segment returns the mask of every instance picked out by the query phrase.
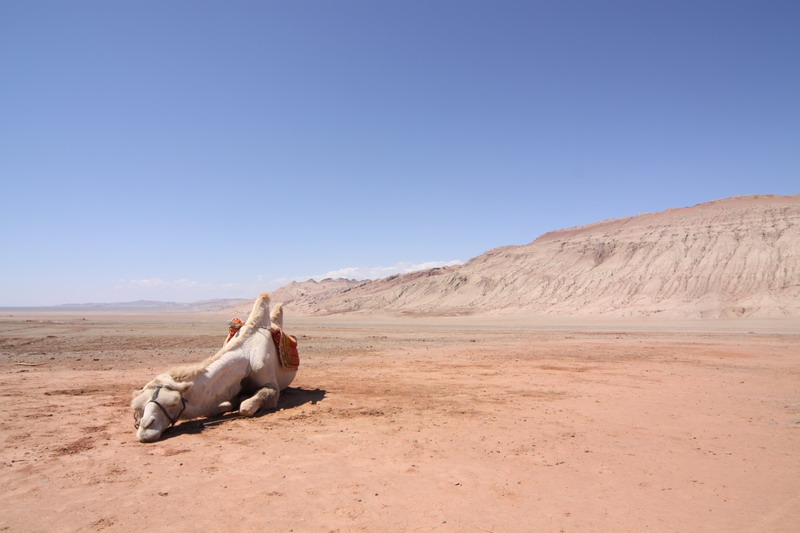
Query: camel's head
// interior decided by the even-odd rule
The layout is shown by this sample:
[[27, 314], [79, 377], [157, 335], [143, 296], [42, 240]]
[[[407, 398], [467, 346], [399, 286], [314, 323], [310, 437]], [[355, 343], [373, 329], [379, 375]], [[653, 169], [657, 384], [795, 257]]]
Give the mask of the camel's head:
[[149, 383], [142, 389], [134, 391], [131, 406], [134, 417], [137, 437], [140, 442], [155, 442], [165, 430], [176, 422], [183, 412], [186, 404], [183, 394], [191, 388], [191, 383], [177, 382], [167, 374], [162, 374]]

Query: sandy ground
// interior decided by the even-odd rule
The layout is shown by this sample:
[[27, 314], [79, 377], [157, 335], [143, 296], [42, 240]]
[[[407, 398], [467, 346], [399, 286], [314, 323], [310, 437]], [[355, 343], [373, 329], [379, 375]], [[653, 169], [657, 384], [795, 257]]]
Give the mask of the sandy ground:
[[225, 334], [224, 317], [185, 315], [163, 316], [7, 314], [0, 318], [0, 457], [2, 476], [0, 531], [320, 531], [567, 532], [576, 531], [800, 531], [800, 326], [797, 321], [663, 322], [593, 322], [562, 319], [397, 319], [362, 317], [287, 319], [288, 329], [300, 338], [303, 364], [292, 387], [283, 394], [278, 410], [249, 420], [235, 415], [180, 423], [155, 444], [137, 443], [128, 406], [131, 391], [173, 364], [198, 361], [216, 352]]

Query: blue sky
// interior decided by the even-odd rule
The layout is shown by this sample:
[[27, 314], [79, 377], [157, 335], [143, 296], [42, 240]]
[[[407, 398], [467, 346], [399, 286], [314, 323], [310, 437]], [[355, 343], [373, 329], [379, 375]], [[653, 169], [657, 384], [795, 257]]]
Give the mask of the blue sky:
[[0, 246], [0, 307], [149, 299], [188, 301], [222, 297], [251, 297], [295, 279], [333, 275], [361, 278], [468, 259], [496, 246], [528, 243], [546, 231], [743, 194], [797, 194], [800, 172], [800, 3], [793, 1], [443, 1], [33, 1], [0, 1]]

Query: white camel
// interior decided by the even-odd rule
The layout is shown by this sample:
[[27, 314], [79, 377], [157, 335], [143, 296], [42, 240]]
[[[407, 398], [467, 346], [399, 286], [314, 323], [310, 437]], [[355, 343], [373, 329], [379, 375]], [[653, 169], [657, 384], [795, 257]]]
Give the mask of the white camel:
[[278, 350], [268, 328], [282, 327], [283, 316], [281, 304], [276, 304], [271, 314], [269, 293], [263, 293], [258, 296], [248, 319], [237, 335], [213, 356], [196, 365], [175, 368], [157, 376], [140, 390], [134, 391], [131, 406], [136, 424], [136, 434], [139, 442], [152, 442], [158, 439], [165, 430], [179, 420], [220, 414], [232, 409], [231, 401], [240, 393], [249, 396], [239, 405], [239, 413], [245, 416], [254, 416], [261, 408], [268, 409], [276, 407], [280, 392], [293, 381], [297, 370], [284, 367], [280, 364]]

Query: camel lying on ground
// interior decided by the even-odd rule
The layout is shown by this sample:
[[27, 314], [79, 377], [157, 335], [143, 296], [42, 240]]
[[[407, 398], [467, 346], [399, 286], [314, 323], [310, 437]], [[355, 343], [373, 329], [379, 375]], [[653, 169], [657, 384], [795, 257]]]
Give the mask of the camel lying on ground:
[[281, 365], [278, 350], [269, 328], [283, 328], [282, 304], [276, 304], [271, 314], [269, 293], [263, 293], [258, 296], [248, 319], [237, 335], [213, 356], [196, 365], [175, 368], [157, 376], [140, 390], [134, 391], [131, 405], [134, 415], [137, 439], [141, 442], [152, 442], [158, 439], [165, 430], [179, 420], [221, 414], [232, 409], [232, 403], [238, 395], [246, 395], [239, 407], [239, 413], [245, 416], [253, 416], [261, 409], [275, 408], [280, 394], [294, 379], [298, 369]]

